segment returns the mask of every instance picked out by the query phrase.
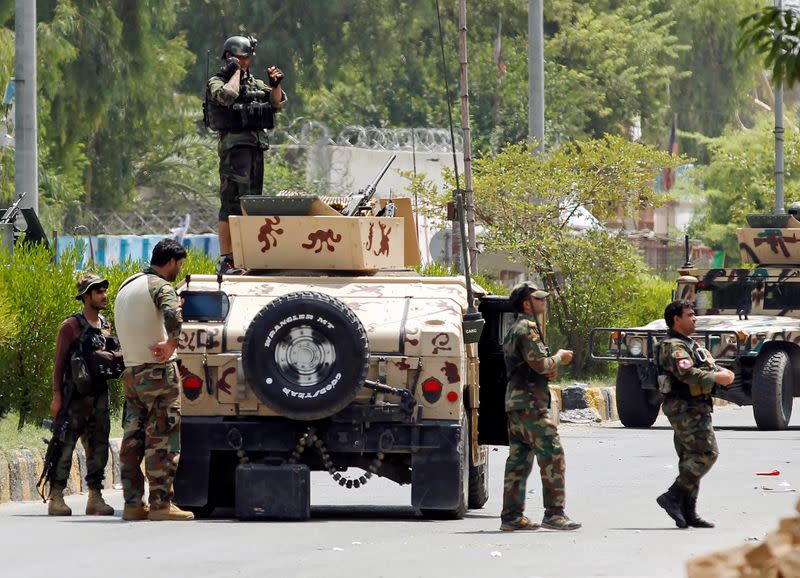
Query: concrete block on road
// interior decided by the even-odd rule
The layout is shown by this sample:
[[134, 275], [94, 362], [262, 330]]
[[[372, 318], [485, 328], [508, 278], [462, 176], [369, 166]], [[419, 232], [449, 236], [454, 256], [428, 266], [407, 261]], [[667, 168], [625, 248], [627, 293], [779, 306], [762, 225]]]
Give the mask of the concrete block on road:
[[119, 458], [120, 438], [113, 438], [109, 440], [109, 451], [110, 453], [108, 463], [105, 474], [104, 485], [105, 488], [112, 488], [116, 484], [121, 484], [120, 465]]
[[574, 384], [561, 389], [561, 395], [563, 402], [562, 410], [578, 410], [591, 409], [603, 420], [614, 420], [618, 419], [616, 408], [616, 392], [615, 388], [609, 387], [588, 387], [584, 384]]
[[[38, 491], [36, 485], [43, 469], [43, 452], [36, 450], [22, 449], [7, 452], [7, 457], [0, 453], [0, 502], [38, 500]], [[88, 491], [85, 481], [86, 469], [86, 455], [81, 443], [79, 441], [73, 454], [72, 464], [66, 487], [65, 494], [74, 494]], [[112, 489], [115, 483], [121, 483], [119, 471], [119, 450], [120, 440], [116, 438], [110, 440], [110, 453], [105, 472], [104, 488]]]
[[562, 395], [562, 391], [560, 388], [553, 386], [549, 386], [549, 388], [551, 399], [551, 420], [552, 418], [557, 426], [560, 422], [560, 414], [563, 408]]
[[36, 463], [32, 450], [22, 449], [9, 452], [9, 473], [10, 481], [11, 499], [17, 501], [27, 501], [36, 499], [37, 493], [36, 483], [38, 479], [37, 474]]
[[11, 500], [9, 464], [4, 455], [0, 452], [0, 504]]

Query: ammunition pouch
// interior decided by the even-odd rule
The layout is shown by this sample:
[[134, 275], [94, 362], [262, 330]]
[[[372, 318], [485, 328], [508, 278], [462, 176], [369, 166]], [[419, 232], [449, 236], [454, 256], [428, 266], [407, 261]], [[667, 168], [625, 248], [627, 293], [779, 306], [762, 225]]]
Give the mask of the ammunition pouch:
[[672, 379], [670, 375], [665, 372], [659, 371], [658, 378], [657, 376], [658, 390], [663, 394], [667, 394], [671, 393], [672, 389]]
[[654, 348], [653, 357], [657, 371], [657, 380], [658, 390], [664, 395], [671, 393], [673, 389], [673, 380], [671, 375], [664, 370], [660, 362], [660, 343], [657, 343]]
[[[244, 98], [240, 97], [231, 107], [222, 106], [211, 100], [208, 94], [203, 104], [204, 114], [204, 121], [207, 127], [214, 131], [229, 132], [255, 131], [274, 128], [274, 121], [275, 113], [265, 91], [248, 91]], [[266, 99], [265, 101], [255, 100], [250, 100], [246, 97], [253, 96]]]
[[70, 380], [77, 394], [82, 396], [91, 394], [94, 390], [92, 375], [86, 361], [77, 347], [70, 354], [68, 359], [69, 363]]
[[105, 380], [114, 379], [120, 377], [124, 370], [124, 362], [121, 353], [116, 351], [94, 351], [89, 355], [88, 364], [91, 375], [97, 380]]

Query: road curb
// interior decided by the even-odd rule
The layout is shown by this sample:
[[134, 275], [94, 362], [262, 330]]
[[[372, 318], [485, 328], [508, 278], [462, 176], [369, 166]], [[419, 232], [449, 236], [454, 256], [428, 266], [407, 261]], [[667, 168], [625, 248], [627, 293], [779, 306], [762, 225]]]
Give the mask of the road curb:
[[[40, 499], [36, 485], [43, 468], [43, 454], [42, 450], [16, 449], [8, 451], [4, 454], [0, 451], [0, 504], [8, 502], [36, 500]], [[73, 454], [72, 466], [64, 494], [71, 494], [80, 493], [88, 491], [85, 480], [86, 472], [86, 456], [84, 450], [79, 443]], [[111, 439], [109, 446], [109, 459], [105, 472], [104, 489], [110, 489], [116, 484], [122, 483], [119, 472], [119, 439]]]

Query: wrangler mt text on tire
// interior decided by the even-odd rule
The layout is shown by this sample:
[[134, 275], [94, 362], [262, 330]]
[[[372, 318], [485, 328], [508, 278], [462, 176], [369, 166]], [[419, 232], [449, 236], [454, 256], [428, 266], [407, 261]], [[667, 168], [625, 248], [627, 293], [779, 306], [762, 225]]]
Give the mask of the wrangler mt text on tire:
[[618, 414], [623, 425], [629, 427], [646, 428], [652, 426], [657, 417], [660, 405], [651, 403], [651, 393], [641, 387], [637, 366], [630, 364], [619, 364], [616, 380], [616, 401]]
[[793, 399], [793, 373], [789, 354], [785, 350], [776, 349], [762, 354], [757, 360], [753, 372], [752, 390], [753, 410], [755, 420], [759, 429], [764, 430], [780, 430], [787, 429], [791, 415]]
[[361, 322], [351, 309], [334, 297], [314, 292], [295, 292], [278, 298], [269, 303], [254, 317], [245, 334], [242, 350], [242, 361], [245, 377], [262, 403], [283, 416], [300, 420], [313, 420], [328, 417], [340, 411], [350, 404], [363, 386], [368, 369], [370, 356], [367, 334]]

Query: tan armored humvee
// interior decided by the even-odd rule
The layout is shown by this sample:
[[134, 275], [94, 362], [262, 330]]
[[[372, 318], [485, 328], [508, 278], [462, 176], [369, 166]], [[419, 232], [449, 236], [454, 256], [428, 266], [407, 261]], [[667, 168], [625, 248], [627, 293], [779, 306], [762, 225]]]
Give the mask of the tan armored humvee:
[[[720, 364], [727, 366], [737, 374], [731, 387], [717, 389], [714, 395], [741, 405], [752, 405], [755, 419], [759, 429], [771, 430], [788, 428], [794, 397], [800, 396], [800, 221], [789, 215], [749, 215], [750, 227], [736, 229], [742, 261], [749, 264], [749, 268], [729, 269], [701, 269], [688, 265], [681, 269], [674, 296], [694, 302], [697, 316], [696, 335]], [[594, 358], [620, 362], [617, 375], [617, 407], [622, 423], [630, 427], [650, 427], [656, 419], [662, 399], [656, 380], [658, 370], [655, 363], [657, 342], [666, 334], [666, 322], [661, 319], [642, 327], [597, 329], [593, 331], [592, 342], [600, 334], [607, 334], [609, 347], [602, 355], [593, 354]]]
[[394, 199], [395, 216], [345, 216], [334, 208], [348, 199], [262, 197], [243, 201], [245, 216], [230, 218], [235, 263], [248, 271], [240, 276], [191, 275], [179, 287], [185, 321], [179, 347], [183, 388], [182, 407], [182, 453], [175, 485], [176, 502], [201, 514], [236, 502], [235, 471], [242, 460], [281, 459], [329, 472], [342, 486], [360, 488], [373, 474], [412, 486], [411, 499], [416, 512], [431, 516], [462, 517], [468, 508], [481, 508], [488, 499], [486, 443], [507, 443], [503, 400], [505, 385], [501, 338], [511, 316], [507, 299], [487, 296], [478, 286], [475, 290], [486, 324], [482, 336], [464, 324], [468, 301], [464, 277], [422, 277], [413, 270], [420, 258], [411, 204], [409, 199]]

